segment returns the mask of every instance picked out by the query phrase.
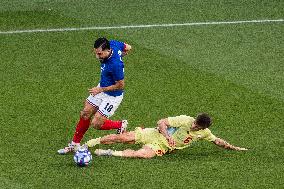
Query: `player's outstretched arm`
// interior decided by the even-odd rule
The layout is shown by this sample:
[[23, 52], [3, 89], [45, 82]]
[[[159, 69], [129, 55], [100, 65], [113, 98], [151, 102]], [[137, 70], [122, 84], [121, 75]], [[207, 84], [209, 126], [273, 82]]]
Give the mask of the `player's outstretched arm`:
[[240, 151], [244, 151], [248, 150], [248, 149], [235, 146], [234, 146], [230, 144], [224, 140], [220, 138], [216, 138], [214, 142], [213, 140], [213, 143], [220, 147], [227, 149]]

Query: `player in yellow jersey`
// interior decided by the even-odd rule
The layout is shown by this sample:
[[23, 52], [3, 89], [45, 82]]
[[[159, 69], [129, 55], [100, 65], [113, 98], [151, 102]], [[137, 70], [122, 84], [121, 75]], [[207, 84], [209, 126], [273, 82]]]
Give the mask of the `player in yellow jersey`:
[[226, 149], [236, 150], [240, 151], [247, 150], [246, 148], [237, 147], [230, 144], [224, 140], [215, 136], [211, 132], [208, 128], [212, 123], [212, 119], [208, 114], [204, 113], [200, 113], [195, 118], [188, 116], [183, 115], [174, 117], [170, 117], [162, 119], [157, 122], [157, 128], [144, 128], [138, 127], [133, 131], [128, 132], [121, 134], [115, 134], [107, 135], [101, 138], [92, 139], [87, 142], [87, 147], [93, 147], [98, 144], [128, 143], [133, 144], [143, 144], [142, 148], [138, 150], [134, 150], [128, 149], [123, 151], [119, 151], [96, 149], [94, 154], [101, 156], [101, 155], [114, 156], [128, 157], [139, 158], [151, 158], [155, 156], [161, 156], [174, 150], [189, 147], [191, 143], [200, 140], [206, 140]]

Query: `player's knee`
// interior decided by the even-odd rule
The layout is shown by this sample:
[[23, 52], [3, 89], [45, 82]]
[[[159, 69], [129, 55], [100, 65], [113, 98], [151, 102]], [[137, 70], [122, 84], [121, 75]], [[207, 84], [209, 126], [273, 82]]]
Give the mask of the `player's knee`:
[[86, 119], [84, 120], [90, 119], [91, 115], [91, 112], [89, 111], [83, 111], [85, 110], [81, 111], [80, 116], [82, 117], [80, 118]]
[[123, 142], [127, 142], [128, 140], [128, 136], [125, 134], [117, 134], [116, 137], [119, 141]]
[[101, 122], [96, 119], [93, 119], [91, 123], [94, 128], [99, 130], [101, 128], [102, 124]]
[[96, 113], [94, 116], [94, 117], [91, 122], [92, 126], [96, 129], [100, 130], [105, 121], [105, 118], [100, 115], [101, 114]]

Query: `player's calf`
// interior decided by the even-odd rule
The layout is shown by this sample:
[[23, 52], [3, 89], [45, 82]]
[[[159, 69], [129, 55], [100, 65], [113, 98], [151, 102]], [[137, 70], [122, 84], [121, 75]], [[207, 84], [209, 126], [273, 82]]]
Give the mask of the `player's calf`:
[[123, 156], [126, 157], [140, 158], [149, 159], [154, 157], [155, 156], [156, 156], [155, 152], [151, 149], [147, 149], [143, 148], [139, 150], [136, 150], [138, 151], [128, 149], [123, 151]]

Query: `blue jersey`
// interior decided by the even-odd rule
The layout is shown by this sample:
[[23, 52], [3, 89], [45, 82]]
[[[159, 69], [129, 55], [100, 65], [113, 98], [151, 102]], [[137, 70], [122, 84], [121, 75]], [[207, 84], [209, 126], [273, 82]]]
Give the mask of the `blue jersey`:
[[[124, 64], [122, 60], [122, 51], [124, 51], [125, 46], [123, 42], [116, 41], [111, 39], [110, 43], [110, 47], [112, 51], [110, 57], [107, 59], [103, 60], [103, 62], [101, 62], [101, 75], [100, 86], [103, 87], [107, 87], [115, 84], [117, 82], [115, 81], [123, 80], [124, 78]], [[111, 96], [119, 96], [123, 94], [123, 90], [117, 90], [113, 91], [109, 91], [105, 92], [107, 94]]]

